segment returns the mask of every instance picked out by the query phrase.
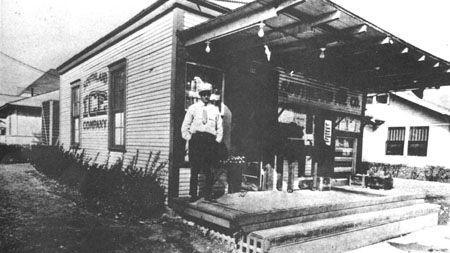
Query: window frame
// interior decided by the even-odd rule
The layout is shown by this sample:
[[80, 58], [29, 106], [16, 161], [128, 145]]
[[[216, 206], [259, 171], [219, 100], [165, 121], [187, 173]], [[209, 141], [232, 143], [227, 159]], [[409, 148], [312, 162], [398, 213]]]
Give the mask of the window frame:
[[[71, 91], [70, 116], [71, 127], [70, 134], [71, 134], [70, 141], [71, 147], [77, 148], [80, 146], [81, 140], [81, 116], [80, 118], [81, 112], [81, 82], [80, 80], [76, 80], [70, 84]], [[75, 122], [77, 118], [78, 120], [78, 139], [76, 142], [75, 135]], [[74, 90], [77, 89], [78, 91], [78, 100], [76, 103], [74, 100]], [[78, 105], [78, 115], [75, 116], [74, 113], [75, 108], [74, 107], [75, 103], [79, 104]]]
[[[409, 129], [409, 134], [407, 150], [407, 155], [409, 156], [413, 156], [426, 157], [428, 153], [428, 149], [429, 131], [429, 126], [411, 126]], [[425, 145], [424, 152], [422, 151], [424, 153], [418, 153], [417, 150], [412, 151], [411, 144], [422, 144], [424, 143]], [[414, 134], [414, 129], [421, 130], [426, 130], [424, 135], [418, 136]], [[426, 140], [411, 140], [413, 139], [417, 139], [417, 137], [421, 138], [422, 137], [426, 138], [424, 139]]]
[[[385, 155], [394, 156], [402, 156], [404, 155], [405, 141], [406, 131], [406, 127], [388, 127], [387, 138], [385, 145]], [[403, 135], [402, 137], [400, 136], [393, 138], [396, 140], [390, 140], [392, 139], [391, 130], [395, 131], [396, 130], [403, 130]], [[401, 150], [400, 148], [397, 150], [402, 151], [398, 153], [394, 153], [391, 149], [390, 145], [393, 145], [391, 144], [396, 144], [400, 145], [401, 143]]]
[[[109, 121], [108, 128], [108, 146], [109, 150], [116, 151], [125, 152], [126, 140], [126, 105], [127, 83], [127, 64], [126, 59], [122, 59], [108, 66], [109, 70], [109, 77], [108, 92], [108, 117]], [[116, 90], [113, 90], [114, 80], [115, 80], [113, 76], [115, 72], [122, 71], [122, 69], [124, 74], [123, 91], [123, 95], [122, 108], [116, 109], [115, 107], [116, 102], [114, 96]], [[123, 143], [124, 144], [120, 145], [115, 144], [115, 138], [116, 128], [115, 124], [116, 122], [115, 118], [115, 114], [121, 112], [123, 113], [123, 131], [122, 135]]]
[[[375, 96], [375, 100], [377, 104], [384, 104], [388, 105], [390, 101], [389, 102], [390, 98], [389, 94], [378, 94]], [[385, 101], [381, 101], [383, 97], [383, 100], [385, 97]]]

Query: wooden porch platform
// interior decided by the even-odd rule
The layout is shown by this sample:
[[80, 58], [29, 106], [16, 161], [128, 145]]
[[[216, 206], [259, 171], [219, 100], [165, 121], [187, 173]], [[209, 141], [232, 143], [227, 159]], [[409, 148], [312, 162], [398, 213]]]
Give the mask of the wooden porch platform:
[[174, 200], [173, 209], [182, 216], [189, 217], [217, 226], [231, 233], [239, 231], [246, 233], [250, 232], [304, 222], [341, 216], [413, 205], [424, 202], [425, 194], [421, 192], [404, 192], [395, 190], [387, 191], [374, 191], [357, 187], [337, 187], [330, 191], [314, 191], [306, 190], [289, 193], [277, 191], [266, 191], [239, 193], [224, 195], [215, 202], [201, 201], [194, 203], [189, 203], [188, 198], [179, 198]]

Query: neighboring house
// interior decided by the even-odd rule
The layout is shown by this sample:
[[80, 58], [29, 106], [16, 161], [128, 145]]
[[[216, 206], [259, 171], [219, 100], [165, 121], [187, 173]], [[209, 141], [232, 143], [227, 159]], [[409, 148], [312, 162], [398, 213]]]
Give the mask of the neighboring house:
[[6, 133], [4, 137], [4, 143], [9, 144], [36, 144], [41, 142], [42, 130], [42, 117], [41, 119], [42, 111], [42, 104], [46, 101], [59, 101], [59, 91], [54, 91], [49, 93], [23, 99], [8, 103], [0, 107], [0, 116], [6, 124]]
[[4, 143], [5, 141], [6, 129], [6, 125], [4, 121], [2, 120], [0, 120], [0, 143]]
[[0, 90], [0, 106], [1, 106], [9, 102], [15, 101], [22, 98], [24, 97], [10, 95], [2, 94], [1, 95], [2, 90]]
[[372, 123], [365, 126], [363, 140], [363, 161], [396, 164], [402, 164], [419, 167], [430, 165], [449, 166], [450, 162], [449, 150], [445, 147], [450, 141], [450, 109], [443, 108], [416, 96], [411, 92], [399, 92], [393, 93], [368, 96], [366, 116], [371, 117]]
[[34, 144], [38, 143], [49, 144], [55, 144], [59, 136], [59, 77], [58, 72], [54, 69], [50, 69], [22, 90], [18, 96], [3, 96], [4, 103], [0, 104], [0, 116], [5, 123], [6, 133], [0, 140], [0, 142], [10, 144]]

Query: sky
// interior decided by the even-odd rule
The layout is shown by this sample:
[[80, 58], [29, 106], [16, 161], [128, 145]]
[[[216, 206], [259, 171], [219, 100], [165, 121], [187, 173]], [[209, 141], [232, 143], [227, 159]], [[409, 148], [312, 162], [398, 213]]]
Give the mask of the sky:
[[[156, 1], [154, 0], [37, 0], [0, 0], [0, 48], [1, 52], [18, 59], [25, 63], [43, 71], [57, 67], [65, 61], [114, 29]], [[450, 62], [450, 21], [449, 16], [450, 0], [333, 0], [338, 4], [389, 32], [420, 48], [444, 59]], [[8, 94], [15, 93], [23, 87], [27, 86], [40, 76], [42, 72], [15, 61], [0, 53], [0, 94]]]

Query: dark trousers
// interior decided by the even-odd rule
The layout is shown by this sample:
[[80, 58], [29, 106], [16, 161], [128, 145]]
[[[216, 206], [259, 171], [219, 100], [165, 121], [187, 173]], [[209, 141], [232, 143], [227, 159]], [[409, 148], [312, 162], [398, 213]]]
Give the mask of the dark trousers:
[[[299, 173], [305, 173], [300, 171], [304, 171], [304, 161], [305, 157], [304, 150], [304, 145], [303, 141], [297, 140], [286, 140], [282, 149], [278, 154], [277, 167], [277, 173], [283, 173], [283, 163], [285, 158], [288, 163], [288, 189], [293, 189], [294, 171], [294, 167], [293, 163], [297, 160], [298, 164]], [[281, 190], [282, 184], [282, 180], [277, 180], [277, 188]]]
[[217, 162], [217, 151], [218, 145], [215, 140], [215, 136], [211, 134], [207, 133], [198, 132], [193, 134], [189, 142], [189, 159], [191, 166], [190, 191], [191, 197], [197, 197], [198, 181], [198, 174], [201, 172], [205, 173], [206, 178], [204, 190], [202, 192], [202, 197], [209, 198], [211, 197], [212, 187], [214, 178], [213, 173], [213, 167]]

